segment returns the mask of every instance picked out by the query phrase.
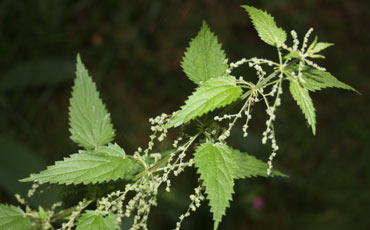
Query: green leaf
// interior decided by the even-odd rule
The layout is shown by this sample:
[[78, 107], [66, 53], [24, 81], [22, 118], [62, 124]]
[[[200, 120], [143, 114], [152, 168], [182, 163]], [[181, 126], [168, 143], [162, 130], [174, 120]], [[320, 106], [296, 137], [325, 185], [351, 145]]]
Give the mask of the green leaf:
[[115, 180], [124, 178], [126, 174], [128, 174], [133, 170], [135, 170], [134, 164], [131, 159], [127, 158], [123, 149], [116, 144], [110, 144], [107, 146], [103, 146], [96, 150], [81, 151], [77, 154], [73, 154], [69, 158], [65, 158], [64, 161], [57, 161], [54, 166], [50, 166], [45, 170], [37, 174], [33, 174], [28, 178], [21, 180], [23, 182], [35, 181], [44, 183], [46, 182], [64, 184], [80, 184], [101, 183], [107, 181]]
[[214, 229], [217, 229], [218, 225], [221, 221], [222, 217], [225, 213], [227, 207], [229, 207], [229, 202], [232, 198], [236, 166], [236, 162], [232, 156], [232, 150], [227, 145], [219, 143], [202, 143], [196, 150], [194, 155], [195, 165], [198, 169], [197, 171], [206, 189], [207, 198], [211, 207], [211, 212], [213, 213]]
[[301, 86], [297, 80], [293, 79], [294, 80], [290, 80], [290, 91], [292, 96], [297, 103], [298, 105], [301, 109], [308, 123], [312, 128], [312, 131], [315, 136], [316, 130], [316, 120], [315, 109], [313, 105], [313, 103], [310, 97], [307, 89]]
[[284, 59], [288, 59], [293, 58], [301, 59], [301, 57], [298, 51], [296, 50], [294, 50], [292, 51], [286, 55], [285, 54]]
[[257, 30], [259, 37], [265, 42], [270, 45], [275, 46], [281, 46], [286, 40], [286, 32], [281, 28], [277, 27], [273, 17], [269, 14], [266, 12], [251, 6], [245, 5], [243, 6], [242, 6], [248, 13], [256, 30]]
[[318, 70], [314, 68], [308, 66], [304, 66], [303, 71], [302, 70], [303, 78], [305, 81], [305, 86], [308, 90], [312, 91], [321, 90], [321, 89], [331, 87], [340, 88], [353, 91], [359, 93], [357, 90], [346, 84], [340, 81], [329, 73], [330, 72]]
[[18, 207], [5, 205], [4, 204], [0, 204], [0, 229], [13, 230], [26, 230], [31, 229], [31, 221], [26, 217], [24, 212]]
[[242, 89], [238, 86], [236, 84], [235, 78], [223, 76], [218, 78], [213, 78], [207, 81], [202, 85], [200, 85], [192, 95], [188, 99], [185, 103], [181, 108], [169, 122], [166, 126], [166, 128], [175, 127], [187, 122], [208, 112], [213, 110], [227, 105], [238, 99], [242, 93]]
[[104, 217], [96, 213], [95, 211], [91, 210], [87, 210], [84, 214], [83, 213], [79, 219], [78, 218], [77, 226], [76, 230], [113, 230], [118, 229], [118, 225], [115, 218], [115, 215], [111, 213], [108, 215]]
[[79, 55], [77, 58], [77, 66], [76, 77], [70, 101], [69, 116], [71, 139], [83, 148], [90, 149], [105, 145], [113, 140], [115, 132], [111, 123], [111, 117], [102, 101], [99, 97], [99, 93], [97, 92], [96, 87], [83, 64], [81, 60]]
[[198, 34], [190, 43], [190, 45], [187, 49], [181, 63], [183, 70], [189, 79], [198, 84], [212, 78], [223, 76], [228, 66], [225, 54], [221, 46], [218, 42], [217, 38], [211, 31], [206, 23], [207, 22], [203, 22], [202, 28]]
[[[235, 149], [233, 149], [232, 155], [237, 165], [236, 170], [236, 175], [235, 179], [242, 179], [260, 176], [265, 177], [269, 177], [267, 174], [268, 165], [264, 162], [258, 159], [257, 159], [253, 156]], [[272, 176], [279, 176], [286, 177], [288, 176], [276, 170], [272, 170]]]
[[313, 50], [312, 48], [312, 53], [317, 53], [329, 47], [334, 45], [333, 43], [319, 42], [314, 46]]

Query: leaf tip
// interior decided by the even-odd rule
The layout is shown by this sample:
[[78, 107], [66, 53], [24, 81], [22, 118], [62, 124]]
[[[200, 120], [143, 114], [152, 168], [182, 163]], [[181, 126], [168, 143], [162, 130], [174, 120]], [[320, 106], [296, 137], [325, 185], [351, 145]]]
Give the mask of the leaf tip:
[[21, 179], [17, 180], [20, 182], [32, 182], [32, 179], [29, 177]]
[[312, 132], [315, 137], [316, 134], [316, 128], [314, 124], [312, 126]]
[[78, 64], [82, 64], [80, 53], [77, 53], [77, 55], [76, 59]]
[[220, 222], [216, 221], [214, 223], [214, 228], [212, 229], [217, 230], [218, 229], [219, 223]]

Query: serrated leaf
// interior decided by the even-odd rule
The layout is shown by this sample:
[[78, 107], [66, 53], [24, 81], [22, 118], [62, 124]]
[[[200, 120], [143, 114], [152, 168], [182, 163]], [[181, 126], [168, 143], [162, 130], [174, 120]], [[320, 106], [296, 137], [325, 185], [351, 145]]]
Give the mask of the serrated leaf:
[[314, 46], [313, 50], [312, 48], [312, 53], [317, 53], [329, 47], [334, 45], [333, 43], [319, 42]]
[[198, 169], [197, 171], [206, 189], [205, 189], [213, 215], [214, 225], [214, 229], [217, 229], [218, 225], [221, 221], [222, 217], [225, 213], [227, 207], [229, 207], [229, 202], [232, 198], [235, 177], [236, 163], [233, 157], [231, 148], [224, 144], [218, 143], [202, 143], [196, 150], [194, 155], [195, 165]]
[[305, 81], [305, 86], [308, 90], [312, 91], [321, 90], [321, 89], [331, 87], [340, 88], [353, 91], [359, 93], [357, 90], [346, 84], [340, 81], [329, 73], [330, 72], [318, 70], [314, 68], [308, 66], [304, 66], [303, 71], [302, 70], [303, 78]]
[[[236, 170], [236, 175], [235, 179], [241, 179], [255, 177], [259, 176], [266, 177], [270, 177], [267, 174], [268, 164], [258, 159], [253, 156], [235, 149], [233, 149], [232, 155], [237, 165]], [[271, 176], [279, 176], [286, 177], [288, 176], [276, 170], [272, 170], [272, 172]]]
[[199, 86], [193, 94], [186, 100], [185, 105], [181, 107], [181, 108], [169, 122], [166, 126], [166, 128], [176, 127], [193, 119], [213, 110], [227, 105], [238, 99], [242, 93], [242, 89], [238, 86], [236, 84], [235, 78], [227, 76], [217, 78], [213, 78], [207, 81], [202, 85]]
[[315, 135], [316, 131], [316, 120], [315, 109], [313, 105], [313, 103], [310, 97], [307, 89], [301, 86], [297, 80], [294, 79], [290, 81], [290, 91], [292, 96], [302, 111], [309, 125], [311, 126], [313, 134]]
[[286, 40], [286, 33], [283, 29], [278, 27], [273, 17], [268, 13], [257, 8], [246, 5], [245, 5], [243, 6], [242, 6], [248, 13], [256, 30], [257, 30], [258, 34], [261, 39], [262, 40], [268, 44], [274, 46], [281, 46]]
[[187, 49], [182, 60], [181, 65], [185, 73], [190, 80], [197, 84], [204, 82], [211, 78], [216, 78], [224, 75], [226, 70], [228, 66], [225, 53], [222, 49], [221, 44], [219, 44], [217, 38], [211, 31], [206, 22], [203, 22], [201, 29], [198, 34], [190, 43], [190, 45]]
[[83, 64], [79, 55], [77, 58], [77, 64], [76, 77], [70, 101], [69, 114], [69, 121], [70, 125], [71, 139], [80, 146], [88, 149], [92, 149], [101, 146], [103, 146], [112, 141], [115, 135], [110, 115], [102, 101], [99, 97], [99, 94], [96, 87]]
[[77, 226], [76, 230], [113, 230], [118, 229], [118, 225], [115, 218], [115, 215], [111, 213], [105, 217], [98, 214], [94, 211], [92, 210], [88, 210], [83, 214], [79, 218], [77, 222]]
[[23, 182], [28, 182], [35, 181], [44, 183], [49, 182], [49, 183], [70, 184], [81, 184], [100, 183], [124, 178], [126, 174], [128, 174], [133, 170], [135, 170], [134, 164], [131, 159], [127, 158], [123, 149], [116, 144], [110, 144], [107, 146], [103, 146], [96, 150], [81, 151], [77, 154], [74, 154], [62, 161], [57, 161], [54, 166], [49, 166], [46, 170], [42, 171], [38, 174], [33, 174], [28, 178], [21, 180]]
[[26, 230], [31, 229], [31, 221], [26, 217], [24, 213], [19, 207], [4, 205], [5, 204], [0, 204], [0, 229], [13, 230]]

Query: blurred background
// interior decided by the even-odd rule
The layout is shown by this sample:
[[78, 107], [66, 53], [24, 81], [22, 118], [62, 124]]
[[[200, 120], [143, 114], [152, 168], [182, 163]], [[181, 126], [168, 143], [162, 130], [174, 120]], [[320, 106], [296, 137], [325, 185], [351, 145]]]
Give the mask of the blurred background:
[[[25, 195], [30, 185], [16, 182], [34, 172], [38, 172], [54, 162], [78, 150], [69, 138], [68, 123], [68, 101], [74, 76], [76, 53], [80, 53], [112, 115], [113, 123], [118, 133], [116, 140], [129, 154], [139, 146], [146, 146], [150, 132], [148, 119], [163, 112], [170, 113], [178, 108], [196, 86], [187, 79], [179, 64], [190, 39], [196, 35], [201, 25], [202, 20], [206, 20], [221, 42], [229, 60], [234, 61], [244, 57], [258, 57], [277, 58], [274, 49], [260, 41], [247, 15], [239, 5], [248, 4], [265, 9], [275, 17], [277, 24], [288, 31], [295, 29], [301, 37], [312, 26], [320, 41], [332, 42], [336, 45], [323, 52], [327, 59], [319, 62], [336, 77], [357, 89], [362, 95], [337, 89], [323, 90], [312, 95], [317, 112], [317, 135], [313, 136], [297, 106], [289, 94], [284, 95], [276, 123], [276, 133], [280, 148], [274, 163], [276, 168], [289, 175], [290, 179], [253, 179], [237, 181], [233, 201], [220, 227], [225, 230], [304, 229], [342, 230], [347, 229], [370, 229], [370, 140], [370, 75], [369, 63], [370, 57], [370, 2], [366, 0], [347, 1], [343, 0], [264, 0], [259, 1], [173, 0], [162, 1], [36, 0], [21, 1], [0, 0], [0, 202], [15, 204], [14, 193]], [[188, 196], [196, 185], [195, 170], [189, 170], [184, 177], [174, 178], [174, 187], [170, 193], [162, 192], [159, 197], [159, 206], [154, 209], [150, 221], [151, 229], [173, 229], [179, 215], [184, 212], [189, 203]], [[250, 133], [247, 139], [243, 139], [239, 128], [231, 135], [230, 144], [267, 161], [270, 148], [260, 143], [266, 117], [263, 106], [257, 104]], [[37, 195], [30, 203], [35, 207], [40, 203], [47, 205], [66, 195], [66, 191], [75, 191], [76, 202], [80, 197], [77, 188], [62, 186], [51, 186], [43, 189], [46, 193]], [[183, 229], [212, 229], [212, 219], [207, 202], [203, 204], [199, 211], [184, 222]], [[246, 68], [239, 71], [247, 76], [253, 74]]]

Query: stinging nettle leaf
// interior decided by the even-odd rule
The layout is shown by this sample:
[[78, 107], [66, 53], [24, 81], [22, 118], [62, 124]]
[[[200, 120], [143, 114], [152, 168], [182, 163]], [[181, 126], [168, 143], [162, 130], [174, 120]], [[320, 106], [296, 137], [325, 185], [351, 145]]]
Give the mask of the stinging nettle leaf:
[[312, 48], [312, 53], [317, 53], [329, 47], [334, 45], [333, 43], [319, 42], [314, 46], [313, 50]]
[[73, 154], [68, 158], [66, 158], [62, 161], [57, 161], [54, 166], [49, 166], [46, 170], [42, 171], [38, 174], [31, 174], [29, 178], [23, 179], [20, 182], [28, 182], [35, 181], [43, 183], [50, 182], [48, 183], [71, 184], [83, 184], [100, 183], [120, 179], [122, 179], [133, 170], [135, 170], [135, 166], [132, 160], [126, 157], [124, 150], [116, 144], [110, 144], [107, 146], [103, 146], [96, 150], [82, 150], [77, 154]]
[[182, 60], [181, 65], [187, 77], [195, 83], [198, 84], [212, 78], [223, 76], [228, 66], [225, 53], [222, 49], [221, 44], [219, 44], [217, 38], [211, 31], [206, 22], [203, 22], [201, 29], [198, 34], [195, 38], [191, 40], [190, 45], [187, 49]]
[[268, 44], [274, 46], [281, 46], [286, 40], [286, 33], [283, 29], [278, 27], [274, 19], [271, 15], [266, 12], [251, 6], [245, 5], [244, 4], [243, 8], [247, 11], [258, 34], [261, 39], [262, 40]]
[[96, 213], [96, 212], [92, 210], [88, 210], [78, 218], [76, 230], [113, 230], [118, 229], [118, 225], [116, 221], [115, 215], [111, 213], [105, 217]]
[[242, 93], [242, 89], [236, 85], [236, 81], [234, 77], [227, 76], [217, 78], [213, 78], [207, 81], [202, 85], [199, 86], [193, 94], [186, 100], [185, 105], [181, 107], [181, 110], [176, 113], [166, 126], [166, 128], [176, 127], [193, 119], [213, 110], [227, 105], [238, 99]]
[[76, 76], [72, 93], [72, 97], [70, 99], [69, 118], [71, 137], [72, 140], [79, 145], [87, 149], [91, 149], [103, 146], [112, 141], [115, 135], [110, 115], [102, 101], [99, 97], [99, 94], [94, 83], [89, 75], [87, 70], [82, 63], [79, 54], [77, 60], [77, 65]]
[[221, 221], [222, 217], [225, 213], [227, 207], [229, 207], [229, 202], [232, 198], [235, 174], [237, 165], [232, 155], [232, 149], [225, 144], [217, 143], [215, 144], [210, 142], [201, 144], [196, 150], [194, 155], [195, 165], [198, 169], [196, 173], [200, 174], [200, 178], [203, 182], [206, 189], [207, 198], [211, 207], [211, 212], [213, 213], [214, 229], [217, 229], [218, 225]]
[[311, 97], [310, 97], [307, 89], [301, 86], [297, 80], [293, 79], [294, 80], [290, 80], [290, 91], [292, 96], [297, 103], [298, 105], [301, 109], [309, 125], [311, 126], [313, 134], [315, 135], [316, 131], [316, 117], [315, 110]]
[[303, 79], [305, 80], [305, 84], [304, 84], [307, 89], [314, 92], [315, 91], [330, 87], [339, 88], [353, 91], [357, 93], [359, 93], [357, 90], [350, 86], [340, 81], [328, 72], [326, 71], [322, 71], [308, 66], [304, 66], [302, 73], [303, 75]]
[[6, 204], [0, 204], [0, 229], [13, 230], [27, 230], [31, 229], [31, 221], [26, 217], [24, 212], [19, 207], [4, 205]]
[[[270, 177], [267, 173], [268, 165], [264, 162], [258, 159], [253, 156], [235, 149], [233, 149], [232, 156], [234, 159], [237, 165], [236, 170], [236, 175], [235, 179], [242, 179], [260, 176], [265, 177]], [[271, 176], [279, 176], [286, 177], [288, 176], [276, 170], [272, 170], [272, 172]]]

